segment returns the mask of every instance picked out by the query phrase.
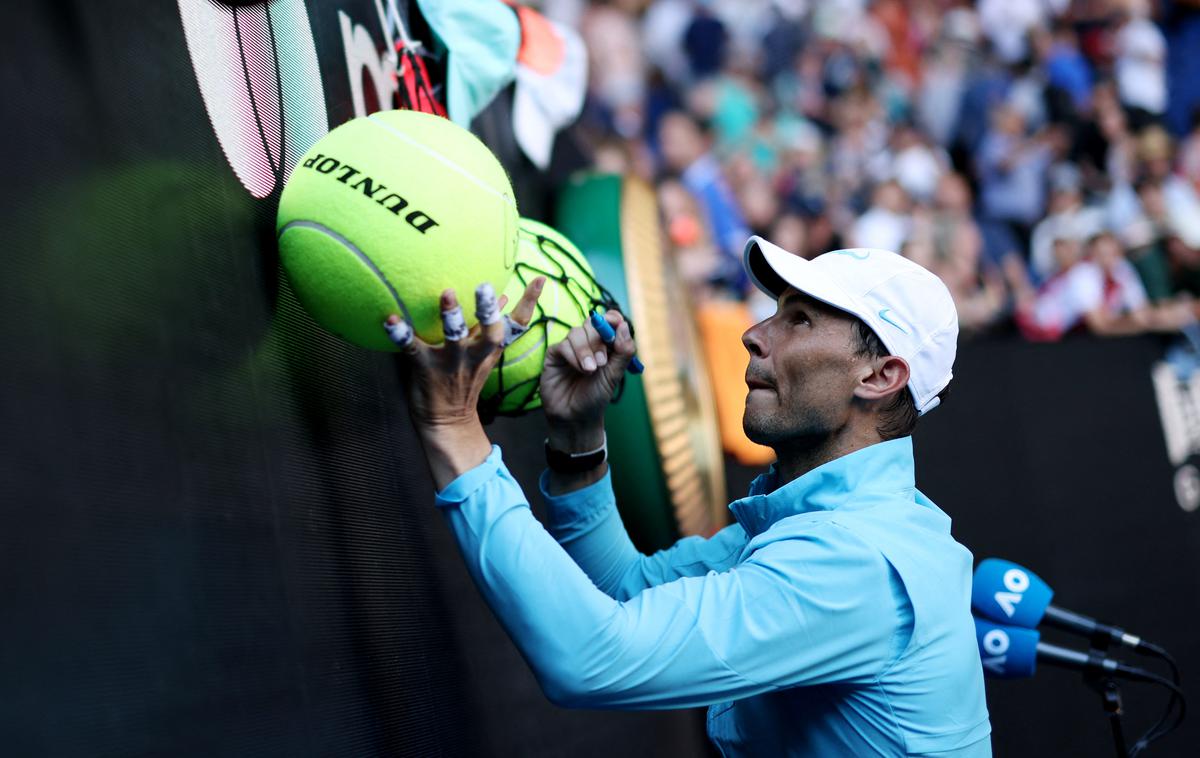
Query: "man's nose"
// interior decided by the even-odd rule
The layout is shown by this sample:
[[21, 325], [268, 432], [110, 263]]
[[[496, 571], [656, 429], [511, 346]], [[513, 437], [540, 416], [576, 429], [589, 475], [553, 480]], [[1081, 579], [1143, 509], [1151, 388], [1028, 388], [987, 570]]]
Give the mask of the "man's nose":
[[763, 332], [766, 321], [762, 321], [746, 330], [742, 336], [742, 342], [752, 357], [756, 357], [760, 358], [766, 356], [766, 343]]

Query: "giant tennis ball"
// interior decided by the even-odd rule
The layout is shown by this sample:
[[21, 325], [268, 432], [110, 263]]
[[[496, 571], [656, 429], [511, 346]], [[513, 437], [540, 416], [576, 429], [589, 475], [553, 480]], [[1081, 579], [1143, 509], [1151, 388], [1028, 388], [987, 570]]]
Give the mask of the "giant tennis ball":
[[349, 121], [320, 139], [298, 162], [281, 195], [277, 223], [281, 262], [301, 303], [320, 325], [358, 345], [375, 350], [396, 351], [381, 324], [394, 312], [407, 319], [423, 341], [442, 343], [439, 297], [444, 288], [455, 288], [470, 326], [474, 323], [474, 289], [486, 281], [502, 292], [514, 268], [518, 216], [509, 179], [489, 149], [471, 133], [444, 118], [413, 111], [387, 111]]
[[500, 361], [487, 378], [481, 397], [497, 414], [515, 415], [540, 406], [539, 383], [547, 348], [565, 338], [571, 328], [582, 325], [595, 306], [605, 303], [603, 293], [586, 258], [572, 242], [553, 228], [531, 219], [521, 218], [515, 272], [504, 293], [513, 307], [518, 302], [528, 283], [539, 276], [546, 276], [546, 281], [528, 331], [505, 349]]

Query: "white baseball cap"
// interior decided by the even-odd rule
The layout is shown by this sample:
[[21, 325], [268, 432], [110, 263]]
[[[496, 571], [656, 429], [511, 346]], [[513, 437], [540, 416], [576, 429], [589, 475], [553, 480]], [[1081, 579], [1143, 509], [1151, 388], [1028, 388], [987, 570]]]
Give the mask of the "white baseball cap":
[[938, 395], [951, 381], [958, 331], [957, 311], [951, 294], [941, 279], [918, 264], [895, 253], [883, 249], [855, 248], [831, 251], [809, 260], [793, 254], [758, 236], [752, 236], [744, 248], [744, 266], [751, 279], [760, 290], [777, 299], [789, 285], [814, 298], [859, 318], [871, 328], [891, 354], [903, 358], [910, 367], [909, 387], [920, 415], [939, 405]]

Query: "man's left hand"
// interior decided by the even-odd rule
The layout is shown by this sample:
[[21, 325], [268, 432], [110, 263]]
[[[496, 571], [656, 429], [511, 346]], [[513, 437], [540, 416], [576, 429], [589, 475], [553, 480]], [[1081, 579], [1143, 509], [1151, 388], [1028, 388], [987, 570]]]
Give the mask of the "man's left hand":
[[[441, 346], [431, 346], [412, 333], [411, 327], [397, 315], [390, 315], [384, 325], [393, 341], [400, 345], [409, 373], [406, 384], [406, 393], [412, 421], [424, 445], [437, 488], [441, 490], [458, 476], [483, 462], [491, 449], [477, 412], [478, 397], [487, 377], [502, 353], [506, 324], [499, 315], [508, 301], [503, 295], [497, 302], [491, 293], [481, 288], [477, 293], [477, 315], [491, 323], [481, 323], [467, 332], [462, 328], [463, 318], [455, 292], [449, 289], [442, 293], [441, 304], [446, 341]], [[528, 326], [546, 279], [539, 276], [530, 283], [509, 318], [521, 327]], [[453, 340], [456, 331], [462, 336]]]

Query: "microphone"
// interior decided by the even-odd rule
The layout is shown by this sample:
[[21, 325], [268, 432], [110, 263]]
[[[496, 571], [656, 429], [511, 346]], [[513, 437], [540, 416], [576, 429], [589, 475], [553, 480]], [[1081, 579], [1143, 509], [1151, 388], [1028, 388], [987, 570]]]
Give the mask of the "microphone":
[[1031, 571], [1013, 562], [996, 558], [988, 558], [980, 562], [974, 573], [971, 605], [976, 614], [990, 621], [1033, 629], [1043, 622], [1062, 629], [1084, 635], [1098, 642], [1104, 640], [1149, 652], [1155, 652], [1147, 642], [1121, 628], [1102, 623], [1087, 616], [1063, 609], [1050, 604], [1054, 593], [1047, 583]]
[[1161, 683], [1160, 678], [1151, 673], [1108, 658], [1042, 642], [1036, 630], [994, 623], [977, 617], [975, 621], [977, 641], [985, 676], [996, 679], [1011, 679], [1031, 677], [1035, 674], [1037, 661], [1050, 665], [1106, 676], [1115, 676], [1133, 680]]

